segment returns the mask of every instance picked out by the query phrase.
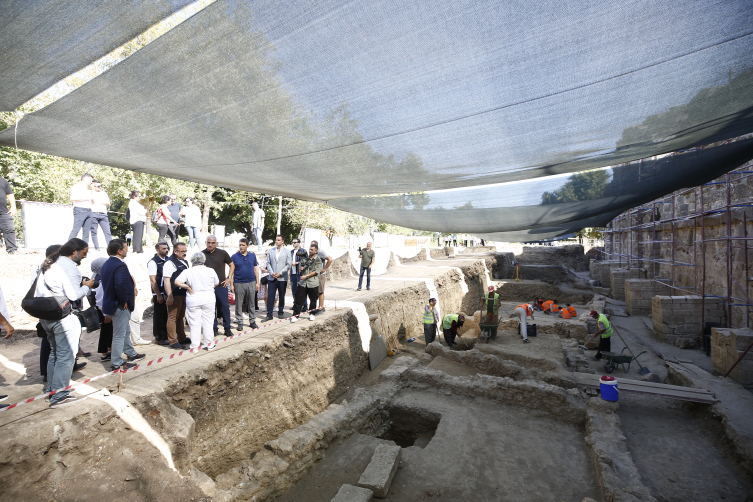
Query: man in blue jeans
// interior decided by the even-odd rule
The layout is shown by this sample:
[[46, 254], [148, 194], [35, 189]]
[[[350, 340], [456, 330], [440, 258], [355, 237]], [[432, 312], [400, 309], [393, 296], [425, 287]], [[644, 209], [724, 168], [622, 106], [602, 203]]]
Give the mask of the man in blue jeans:
[[[108, 245], [108, 253], [110, 257], [102, 266], [100, 272], [103, 291], [102, 312], [105, 317], [105, 322], [113, 322], [113, 334], [111, 356], [111, 371], [127, 369], [135, 366], [135, 362], [145, 358], [145, 354], [140, 354], [134, 349], [130, 339], [130, 313], [135, 309], [135, 286], [132, 277], [124, 260], [128, 252], [128, 247], [126, 241], [119, 239], [112, 239]], [[123, 357], [124, 351], [128, 358], [128, 362], [124, 362]]]
[[[222, 249], [217, 249], [217, 241], [216, 237], [212, 235], [208, 235], [206, 239], [206, 248], [202, 251], [206, 257], [205, 266], [214, 270], [218, 277], [219, 283], [215, 288], [216, 308], [219, 312], [223, 320], [224, 336], [233, 336], [231, 329], [231, 317], [228, 296], [231, 279], [234, 275], [235, 265], [229, 254]], [[214, 325], [214, 335], [219, 336], [217, 317], [215, 314]], [[226, 275], [226, 265], [229, 265], [229, 271]]]
[[369, 290], [370, 288], [370, 274], [372, 266], [374, 262], [375, 256], [375, 252], [371, 249], [372, 243], [368, 241], [366, 249], [359, 249], [360, 252], [359, 257], [362, 260], [360, 270], [359, 281], [357, 291], [360, 291], [362, 288], [362, 282], [365, 271], [367, 275], [367, 284], [366, 289]]
[[[83, 399], [63, 389], [69, 385], [78, 349], [81, 332], [81, 325], [76, 315], [70, 314], [59, 320], [39, 320], [47, 335], [51, 350], [48, 362], [47, 372], [48, 380], [46, 392], [57, 391], [50, 398], [50, 407], [54, 408], [74, 403]], [[76, 302], [88, 294], [94, 282], [93, 280], [83, 281], [78, 266], [88, 253], [88, 243], [74, 237], [61, 247], [58, 254], [47, 258], [42, 266], [41, 272], [36, 281], [35, 298], [46, 297], [63, 296], [72, 302]]]

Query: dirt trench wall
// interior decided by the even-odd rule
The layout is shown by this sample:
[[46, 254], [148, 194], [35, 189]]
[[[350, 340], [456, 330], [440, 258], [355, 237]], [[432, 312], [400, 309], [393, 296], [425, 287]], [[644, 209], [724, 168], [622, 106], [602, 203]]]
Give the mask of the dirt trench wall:
[[[368, 369], [368, 355], [363, 349], [358, 321], [349, 309], [323, 323], [303, 327], [291, 334], [272, 340], [263, 348], [247, 350], [210, 368], [187, 376], [166, 391], [177, 407], [186, 410], [196, 421], [196, 432], [190, 457], [193, 466], [213, 478], [241, 463], [283, 432], [304, 423], [345, 392], [360, 374]], [[429, 296], [427, 285], [414, 283], [385, 294], [364, 297], [363, 302], [367, 314], [376, 314], [377, 318], [370, 322], [372, 341], [382, 334], [388, 344], [417, 335], [422, 326], [421, 311]], [[463, 266], [463, 279], [457, 270], [449, 269], [434, 280], [443, 311], [459, 309], [465, 300], [459, 282], [464, 279], [470, 290], [480, 291], [482, 287], [474, 285], [485, 276], [481, 262]]]

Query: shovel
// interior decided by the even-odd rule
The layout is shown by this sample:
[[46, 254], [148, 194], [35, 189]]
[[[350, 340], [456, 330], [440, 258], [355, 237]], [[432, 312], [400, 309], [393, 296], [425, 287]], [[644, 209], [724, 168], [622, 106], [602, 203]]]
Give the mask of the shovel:
[[468, 349], [469, 347], [462, 337], [461, 336], [460, 334], [457, 334], [457, 338], [458, 338], [462, 341], [463, 341], [464, 344]]
[[651, 373], [650, 369], [641, 365], [637, 358], [633, 352], [627, 344], [624, 339], [614, 325], [612, 325], [613, 331], [618, 334], [623, 343], [628, 349], [633, 358], [640, 368], [639, 372], [642, 376]]

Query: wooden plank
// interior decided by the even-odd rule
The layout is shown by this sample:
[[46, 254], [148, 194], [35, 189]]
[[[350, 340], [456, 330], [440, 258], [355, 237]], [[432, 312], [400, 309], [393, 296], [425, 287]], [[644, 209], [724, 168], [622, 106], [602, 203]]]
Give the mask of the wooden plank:
[[[620, 391], [658, 396], [681, 400], [710, 404], [718, 402], [714, 395], [705, 389], [700, 389], [647, 382], [643, 382], [620, 379], [618, 385]], [[577, 384], [587, 387], [594, 388], [600, 388], [599, 375], [581, 374], [575, 373], [575, 379]]]
[[[677, 386], [666, 384], [621, 378], [616, 377], [620, 385], [627, 384], [638, 387], [645, 387], [650, 388], [675, 390], [687, 392], [694, 392], [702, 394], [712, 395], [712, 393], [706, 389], [691, 387]], [[600, 380], [600, 375], [581, 373], [574, 373], [576, 382], [591, 386], [598, 387]]]

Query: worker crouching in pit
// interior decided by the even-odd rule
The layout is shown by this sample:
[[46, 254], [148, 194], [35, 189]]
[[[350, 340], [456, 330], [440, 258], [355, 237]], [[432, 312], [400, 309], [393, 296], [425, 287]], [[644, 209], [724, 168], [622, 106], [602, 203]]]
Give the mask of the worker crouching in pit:
[[456, 336], [458, 336], [458, 329], [463, 326], [465, 319], [464, 315], [460, 314], [447, 314], [443, 319], [442, 325], [443, 327], [443, 336], [448, 346], [452, 347], [459, 344], [454, 341]]
[[[487, 324], [493, 324], [498, 325], [499, 319], [498, 311], [500, 303], [499, 296], [495, 291], [494, 286], [488, 286], [488, 292], [481, 301], [480, 311], [485, 315], [484, 322]], [[496, 340], [497, 332], [497, 327], [495, 326], [492, 330], [492, 338]]]
[[527, 334], [527, 317], [531, 317], [532, 321], [534, 319], [533, 312], [533, 307], [529, 304], [525, 303], [518, 306], [514, 309], [514, 314], [518, 319], [519, 327], [519, 331], [523, 339], [523, 343], [530, 343]]

